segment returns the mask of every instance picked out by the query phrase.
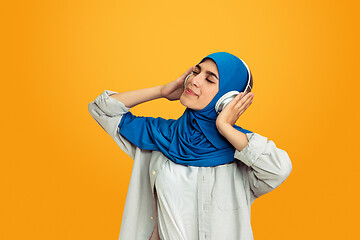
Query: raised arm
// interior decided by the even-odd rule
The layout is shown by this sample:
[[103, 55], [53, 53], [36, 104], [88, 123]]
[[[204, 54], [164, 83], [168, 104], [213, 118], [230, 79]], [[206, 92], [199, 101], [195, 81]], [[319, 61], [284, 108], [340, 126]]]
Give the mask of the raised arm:
[[236, 150], [234, 156], [237, 159], [243, 162], [246, 166], [244, 173], [248, 180], [253, 194], [253, 199], [271, 191], [279, 186], [290, 174], [292, 170], [292, 164], [288, 154], [283, 149], [277, 148], [274, 142], [256, 133], [245, 133], [249, 140], [249, 144], [241, 151]]
[[123, 115], [127, 113], [131, 108], [141, 103], [163, 97], [169, 100], [178, 100], [180, 97], [184, 89], [184, 81], [186, 76], [192, 71], [192, 67], [177, 79], [165, 85], [125, 92], [118, 92], [106, 90], [93, 101], [89, 103], [88, 108], [89, 112], [94, 119], [115, 141], [120, 147], [124, 151], [133, 158], [136, 150], [136, 147], [118, 133], [119, 131], [118, 126]]
[[144, 89], [135, 90], [133, 91], [123, 92], [117, 93], [110, 96], [111, 97], [123, 103], [126, 107], [131, 108], [139, 104], [162, 97], [161, 90], [163, 86], [155, 86], [157, 87], [153, 87]]
[[289, 156], [284, 150], [277, 148], [274, 142], [256, 133], [243, 133], [234, 128], [233, 126], [242, 113], [250, 106], [253, 100], [254, 93], [248, 93], [243, 98], [240, 94], [231, 102], [225, 108], [219, 115], [216, 122], [217, 127], [219, 131], [236, 149], [234, 156], [237, 159], [241, 161], [246, 165], [245, 174], [248, 179], [253, 195], [254, 199], [266, 193], [271, 191], [280, 185], [289, 175], [292, 170], [292, 165]]
[[246, 147], [248, 143], [248, 140], [245, 134], [235, 129], [233, 126], [240, 116], [252, 103], [254, 94], [250, 92], [243, 96], [242, 97], [242, 92], [237, 95], [233, 101], [231, 101], [219, 115], [216, 121], [216, 125], [219, 132], [239, 151], [240, 151]]
[[119, 134], [118, 133], [118, 126], [120, 122], [123, 115], [130, 110], [121, 102], [115, 99], [110, 97], [111, 94], [116, 94], [117, 92], [106, 90], [104, 92], [95, 98], [96, 99], [88, 104], [88, 110], [90, 114], [93, 118], [111, 137], [123, 151], [133, 158], [137, 148]]
[[126, 107], [131, 108], [139, 104], [152, 100], [164, 97], [171, 101], [179, 99], [184, 89], [184, 81], [187, 75], [192, 71], [192, 67], [187, 70], [184, 74], [177, 79], [165, 85], [148, 88], [125, 92], [122, 92], [109, 96], [123, 103]]

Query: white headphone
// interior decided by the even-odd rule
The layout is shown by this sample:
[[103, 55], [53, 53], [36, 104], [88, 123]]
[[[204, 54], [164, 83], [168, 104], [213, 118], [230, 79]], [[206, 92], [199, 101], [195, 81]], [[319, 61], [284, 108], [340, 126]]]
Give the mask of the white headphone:
[[[238, 91], [231, 91], [226, 93], [217, 101], [217, 102], [215, 105], [215, 109], [218, 114], [225, 108], [227, 104], [231, 102], [239, 93]], [[247, 65], [244, 61], [240, 59], [242, 61], [246, 68], [248, 73], [248, 77], [247, 84], [243, 93], [247, 94], [246, 93], [249, 88], [251, 89], [250, 83], [252, 79], [252, 76], [250, 71]], [[193, 73], [192, 71], [185, 79], [184, 86], [185, 86], [188, 79]], [[246, 95], [243, 95], [240, 99], [244, 97]], [[250, 89], [249, 93], [251, 91]]]

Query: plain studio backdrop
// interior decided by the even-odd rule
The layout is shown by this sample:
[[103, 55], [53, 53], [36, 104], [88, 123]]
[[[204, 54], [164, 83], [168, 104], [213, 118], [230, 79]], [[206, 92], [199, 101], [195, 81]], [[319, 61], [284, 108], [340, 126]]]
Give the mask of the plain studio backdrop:
[[[252, 226], [256, 240], [323, 239], [359, 239], [358, 223], [359, 209], [358, 205], [359, 141], [359, 10], [358, 1], [321, 1], [317, 0], [293, 1], [278, 0], [238, 1], [141, 1], [36, 0], [3, 3], [0, 10], [1, 28], [1, 157], [0, 239], [8, 240], [23, 239], [46, 240], [116, 240], [119, 234], [122, 214], [133, 163], [88, 113], [88, 104], [106, 89], [119, 92], [165, 84], [181, 76], [187, 69], [212, 52], [223, 51], [229, 52], [243, 59], [251, 69], [254, 79], [254, 101], [239, 119], [237, 125], [262, 135], [275, 142], [276, 146], [288, 152], [293, 165], [293, 170], [287, 180], [275, 190], [257, 199], [252, 206]], [[180, 103], [160, 99], [132, 108], [134, 115], [178, 118], [185, 109]]]

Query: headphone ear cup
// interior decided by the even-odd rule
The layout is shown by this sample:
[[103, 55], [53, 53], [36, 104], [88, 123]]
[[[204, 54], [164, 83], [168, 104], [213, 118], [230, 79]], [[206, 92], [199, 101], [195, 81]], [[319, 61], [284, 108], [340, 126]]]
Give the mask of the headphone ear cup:
[[188, 79], [192, 74], [191, 72], [190, 75], [189, 73], [185, 79], [184, 83], [184, 87], [185, 86]]
[[215, 105], [215, 109], [218, 114], [225, 108], [227, 104], [231, 102], [239, 93], [238, 91], [230, 91], [225, 94], [219, 99]]

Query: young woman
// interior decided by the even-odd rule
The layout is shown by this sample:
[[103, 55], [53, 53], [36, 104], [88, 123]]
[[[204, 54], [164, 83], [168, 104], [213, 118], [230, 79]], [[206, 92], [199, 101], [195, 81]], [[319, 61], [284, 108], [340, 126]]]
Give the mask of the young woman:
[[[255, 199], [279, 186], [288, 176], [293, 168], [288, 155], [284, 150], [277, 148], [274, 142], [258, 134], [234, 125], [243, 112], [250, 106], [253, 100], [251, 72], [243, 61], [230, 53], [218, 52], [206, 56], [195, 66], [186, 71], [182, 76], [166, 85], [120, 93], [106, 90], [89, 105], [89, 112], [99, 124], [134, 161], [132, 173], [123, 215], [119, 239], [152, 239], [172, 240], [181, 239], [195, 240], [200, 239], [211, 239], [244, 240], [253, 239], [250, 221], [250, 207]], [[178, 120], [147, 117], [138, 117], [131, 114], [130, 109], [138, 104], [162, 97], [172, 101], [178, 100], [187, 108]], [[240, 92], [232, 98], [233, 91]]]

